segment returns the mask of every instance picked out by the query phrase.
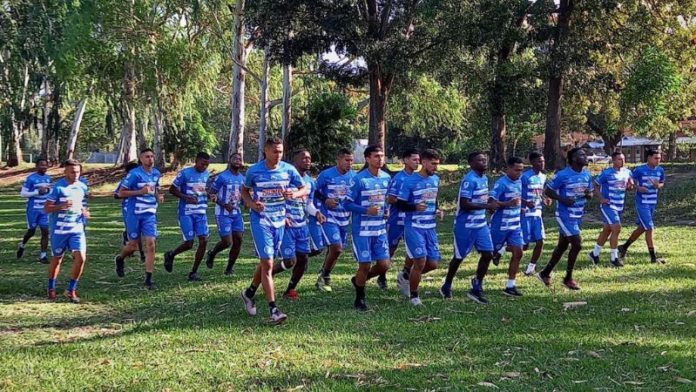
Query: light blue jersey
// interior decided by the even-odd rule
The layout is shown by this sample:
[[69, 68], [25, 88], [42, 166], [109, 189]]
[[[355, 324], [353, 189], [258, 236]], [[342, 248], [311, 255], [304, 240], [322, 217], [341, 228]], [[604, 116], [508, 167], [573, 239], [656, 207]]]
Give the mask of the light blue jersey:
[[[520, 222], [521, 218], [521, 205], [515, 205], [513, 206], [503, 207], [496, 210], [491, 219], [491, 229], [493, 232], [500, 231], [506, 231], [521, 230]], [[500, 202], [508, 202], [516, 198], [521, 199], [522, 191], [522, 183], [519, 179], [514, 181], [506, 175], [497, 180], [490, 194], [490, 198]]]
[[414, 205], [425, 204], [426, 208], [424, 211], [413, 211], [405, 212], [405, 226], [421, 229], [434, 229], [436, 225], [437, 199], [440, 180], [439, 176], [435, 175], [424, 177], [419, 173], [416, 173], [404, 179], [399, 194], [398, 198]]
[[198, 199], [196, 203], [188, 203], [184, 200], [180, 199], [178, 205], [178, 216], [193, 215], [205, 215], [207, 210], [208, 195], [207, 194], [207, 184], [209, 177], [209, 173], [207, 169], [202, 172], [197, 171], [194, 167], [188, 167], [179, 172], [172, 184], [179, 189], [182, 194], [189, 196], [194, 196]]
[[[29, 193], [33, 195], [27, 198], [27, 210], [36, 210], [43, 211], [44, 205], [50, 192], [52, 179], [48, 174], [42, 175], [38, 173], [34, 173], [28, 176], [23, 185], [22, 189], [22, 193]], [[43, 190], [50, 191], [43, 194], [38, 193]]]
[[587, 191], [591, 192], [594, 190], [592, 177], [589, 171], [585, 168], [578, 172], [569, 166], [557, 172], [554, 178], [547, 184], [548, 188], [558, 193], [561, 198], [572, 198], [576, 202], [571, 206], [567, 206], [559, 201], [556, 202], [556, 217], [562, 220], [581, 220], [584, 215], [584, 210], [587, 203], [587, 199], [585, 195]]
[[[380, 170], [376, 176], [372, 175], [368, 169], [364, 169], [353, 177], [353, 185], [351, 186], [350, 193], [346, 201], [346, 207], [353, 213], [352, 218], [352, 231], [354, 236], [362, 236], [367, 237], [378, 236], [386, 234], [385, 216], [386, 202], [386, 196], [390, 178], [388, 174]], [[379, 214], [372, 216], [367, 214], [368, 209], [374, 206], [379, 207]]]
[[610, 208], [618, 212], [623, 212], [626, 191], [631, 175], [630, 169], [622, 168], [618, 171], [612, 167], [610, 167], [603, 170], [595, 179], [596, 184], [600, 185], [603, 198], [609, 200], [608, 208]]
[[69, 200], [73, 203], [69, 210], [57, 211], [51, 214], [51, 233], [59, 235], [84, 233], [84, 225], [83, 208], [85, 208], [84, 201], [88, 193], [88, 189], [87, 185], [79, 181], [69, 185], [65, 179], [60, 179], [54, 186], [51, 192], [46, 199], [46, 201], [51, 201], [57, 204], [65, 203]]
[[262, 160], [250, 168], [247, 172], [244, 186], [252, 190], [252, 198], [257, 201], [264, 203], [265, 207], [264, 211], [258, 212], [251, 210], [250, 214], [252, 227], [256, 224], [278, 228], [285, 227], [286, 212], [286, 201], [282, 193], [291, 187], [298, 188], [304, 186], [304, 183], [295, 167], [285, 162], [281, 161], [275, 169], [269, 169], [267, 165], [266, 160]]
[[[399, 197], [401, 187], [405, 180], [414, 174], [408, 174], [404, 169], [396, 173], [390, 182], [387, 194], [389, 196]], [[403, 211], [399, 211], [395, 204], [391, 204], [389, 208], [389, 214], [388, 223], [390, 226], [393, 225], [404, 226], [404, 219], [406, 215]]]
[[[473, 170], [469, 171], [461, 183], [459, 193], [459, 198], [469, 199], [473, 203], [487, 204], [489, 198], [488, 179], [485, 174], [479, 175]], [[486, 210], [482, 209], [470, 211], [460, 209], [458, 199], [457, 204], [456, 222], [463, 223], [465, 229], [475, 229], [487, 226], [486, 215]]]
[[[245, 177], [242, 173], [234, 175], [230, 170], [225, 170], [217, 176], [211, 186], [211, 192], [217, 195], [218, 201], [215, 207], [215, 216], [232, 216], [241, 215], [241, 190], [244, 184]], [[219, 205], [219, 203], [226, 205], [232, 203], [235, 207], [231, 212]]]
[[523, 173], [521, 178], [522, 200], [525, 201], [530, 201], [534, 203], [534, 208], [525, 207], [525, 216], [536, 216], [541, 217], [543, 209], [543, 190], [546, 180], [546, 176], [543, 172], [536, 173], [533, 169], [529, 169]]
[[[307, 173], [303, 175], [302, 180], [306, 187], [309, 187], [310, 192], [308, 196], [301, 198], [286, 200], [286, 217], [287, 226], [295, 228], [304, 227], [308, 225], [308, 217], [306, 211], [307, 203], [313, 203], [313, 193], [316, 189], [315, 184]], [[299, 188], [292, 186], [288, 188], [294, 192]]]
[[339, 201], [339, 205], [333, 209], [329, 209], [324, 205], [322, 205], [321, 211], [327, 218], [327, 222], [335, 224], [342, 227], [349, 225], [350, 221], [350, 213], [343, 204], [350, 191], [351, 186], [355, 172], [349, 169], [346, 173], [341, 174], [336, 167], [332, 167], [321, 172], [317, 179], [317, 189], [326, 199], [335, 199]]
[[661, 183], [665, 183], [665, 174], [664, 169], [660, 166], [656, 166], [655, 168], [651, 168], [646, 164], [634, 168], [633, 173], [633, 178], [637, 186], [648, 188], [646, 193], [637, 192], [636, 199], [635, 198], [636, 207], [641, 208], [646, 208], [655, 207], [658, 202], [658, 195], [659, 191], [652, 181], [655, 180]]
[[[131, 170], [122, 182], [120, 186], [125, 190], [136, 191], [143, 189], [146, 185], [155, 189], [159, 187], [160, 183], [161, 174], [158, 169], [152, 168], [149, 174], [141, 165]], [[140, 215], [145, 214], [156, 214], [158, 206], [158, 201], [156, 195], [156, 191], [142, 195], [130, 196], [124, 202], [127, 208], [128, 214]]]

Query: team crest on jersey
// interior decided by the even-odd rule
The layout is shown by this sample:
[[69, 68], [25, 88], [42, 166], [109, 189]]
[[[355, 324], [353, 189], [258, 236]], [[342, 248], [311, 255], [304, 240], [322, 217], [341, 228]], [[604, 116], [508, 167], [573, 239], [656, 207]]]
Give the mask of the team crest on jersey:
[[382, 185], [385, 187], [389, 186], [388, 185], [388, 182], [387, 181], [383, 181]]
[[469, 186], [469, 182], [467, 182], [465, 181], [462, 186], [464, 187], [462, 188], [468, 188]]
[[361, 256], [364, 257], [369, 257], [370, 253], [368, 252], [370, 251], [364, 250], [361, 252]]
[[285, 254], [289, 256], [292, 254], [292, 249], [288, 248], [286, 249], [285, 250]]
[[415, 249], [415, 253], [419, 254], [422, 253], [423, 249], [421, 247], [418, 247]]
[[335, 240], [339, 240], [340, 239], [340, 235], [338, 233], [334, 233], [333, 235], [333, 239]]
[[56, 251], [56, 253], [60, 254], [63, 253], [63, 248], [57, 248]]
[[193, 231], [189, 231], [188, 234], [190, 236], [194, 235], [193, 234]]
[[138, 234], [137, 236], [137, 233], [131, 233], [130, 236], [132, 236], [130, 237], [134, 239], [137, 238]]
[[275, 254], [274, 253], [274, 248], [271, 246], [267, 246], [265, 249], [266, 254], [271, 255]]

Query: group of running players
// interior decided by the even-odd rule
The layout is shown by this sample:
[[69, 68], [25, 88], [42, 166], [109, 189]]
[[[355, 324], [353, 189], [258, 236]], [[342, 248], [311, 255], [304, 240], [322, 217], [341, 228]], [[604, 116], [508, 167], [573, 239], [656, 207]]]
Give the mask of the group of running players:
[[[378, 145], [365, 148], [365, 168], [355, 173], [352, 150], [340, 149], [336, 165], [321, 172], [316, 180], [309, 175], [313, 158], [308, 150], [294, 151], [291, 164], [283, 161], [283, 141], [274, 137], [265, 143], [264, 158], [242, 174], [243, 163], [239, 154], [230, 155], [227, 169], [210, 181], [208, 153], [198, 153], [194, 166], [179, 171], [168, 192], [179, 200], [178, 219], [184, 242], [164, 254], [164, 270], [172, 273], [176, 257], [198, 243], [188, 280], [201, 281], [198, 269], [205, 257], [207, 268], [213, 268], [216, 255], [230, 247], [224, 275], [232, 275], [242, 245], [244, 226], [242, 206], [249, 208], [249, 223], [258, 263], [249, 287], [239, 293], [249, 316], [257, 315], [255, 293], [261, 285], [269, 307], [271, 323], [281, 323], [288, 318], [276, 305], [274, 275], [290, 269], [292, 275], [283, 297], [298, 301], [297, 286], [307, 269], [309, 258], [327, 250], [315, 287], [323, 292], [332, 292], [331, 273], [347, 245], [350, 226], [353, 258], [359, 263], [351, 282], [355, 291], [355, 309], [366, 311], [366, 281], [376, 277], [380, 288], [387, 288], [386, 273], [402, 238], [406, 252], [403, 269], [397, 273], [397, 286], [413, 306], [422, 306], [418, 291], [422, 275], [437, 269], [441, 258], [436, 222], [445, 216], [438, 203], [440, 154], [432, 149], [404, 151], [401, 157], [405, 169], [391, 176], [383, 170], [386, 154]], [[511, 254], [504, 294], [513, 297], [523, 296], [515, 283], [524, 249], [533, 246], [531, 259], [524, 274], [535, 275], [547, 286], [551, 286], [551, 273], [569, 248], [564, 286], [572, 290], [580, 289], [572, 274], [581, 246], [581, 228], [586, 206], [594, 194], [599, 200], [603, 229], [589, 257], [594, 264], [599, 264], [601, 248], [608, 239], [611, 247], [610, 264], [619, 268], [630, 245], [644, 233], [653, 264], [665, 262], [656, 256], [653, 243], [653, 221], [659, 190], [663, 188], [665, 178], [659, 151], [648, 150], [645, 164], [628, 171], [623, 153], [612, 154], [612, 165], [593, 178], [587, 168], [588, 160], [584, 150], [576, 147], [567, 152], [568, 165], [546, 182], [544, 157], [536, 152], [529, 155], [530, 168], [525, 171], [522, 158], [510, 157], [505, 172], [489, 191], [486, 155], [477, 151], [468, 155], [469, 170], [459, 188], [454, 229], [454, 254], [439, 293], [445, 298], [453, 298], [452, 282], [463, 259], [475, 248], [480, 255], [468, 298], [485, 305], [484, 280], [491, 262], [497, 265], [506, 251]], [[90, 216], [87, 204], [88, 186], [80, 177], [81, 164], [74, 160], [65, 161], [65, 177], [53, 184], [42, 159], [22, 187], [21, 196], [28, 198], [27, 215], [28, 229], [16, 252], [19, 259], [37, 227], [41, 229], [41, 262], [49, 264], [48, 299], [56, 300], [56, 280], [65, 251], [73, 253], [72, 277], [64, 295], [72, 302], [80, 302], [76, 289], [86, 258], [85, 227]], [[121, 200], [124, 224], [123, 248], [114, 260], [117, 277], [125, 276], [125, 259], [139, 250], [145, 271], [144, 287], [152, 290], [157, 236], [157, 210], [164, 197], [160, 190], [161, 173], [155, 167], [155, 153], [149, 148], [139, 154], [139, 163], [126, 166], [127, 173], [113, 194]], [[559, 228], [559, 240], [546, 266], [537, 273], [536, 266], [541, 257], [545, 235], [542, 210], [556, 201], [555, 217]], [[618, 245], [626, 191], [635, 189], [638, 227], [622, 246]], [[209, 202], [215, 203], [215, 216], [220, 240], [206, 253], [209, 234], [207, 211]], [[46, 257], [50, 230], [52, 258]]]

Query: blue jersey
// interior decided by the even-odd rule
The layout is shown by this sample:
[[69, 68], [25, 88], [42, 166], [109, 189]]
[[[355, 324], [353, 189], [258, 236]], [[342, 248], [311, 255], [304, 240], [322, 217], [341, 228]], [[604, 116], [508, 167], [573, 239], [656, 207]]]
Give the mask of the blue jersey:
[[[135, 191], [142, 190], [145, 186], [149, 186], [155, 189], [159, 187], [161, 175], [158, 169], [152, 168], [149, 174], [141, 165], [131, 170], [121, 182], [121, 187], [126, 190]], [[155, 192], [142, 195], [129, 196], [125, 202], [128, 213], [139, 215], [149, 213], [154, 214], [157, 212], [158, 202]]]
[[633, 178], [637, 186], [648, 188], [646, 193], [637, 192], [636, 199], [636, 207], [656, 207], [658, 200], [658, 190], [652, 182], [652, 180], [656, 180], [660, 183], [665, 183], [665, 175], [663, 167], [658, 166], [651, 168], [646, 164], [634, 168], [633, 173]]
[[[315, 185], [309, 175], [305, 173], [302, 177], [302, 180], [305, 186], [309, 188], [309, 195], [301, 198], [289, 199], [286, 200], [286, 222], [288, 227], [305, 227], [308, 223], [306, 210], [307, 204], [313, 202], [312, 194], [315, 190]], [[298, 188], [292, 185], [287, 188], [294, 192], [298, 190]]]
[[[48, 174], [42, 175], [38, 173], [30, 174], [25, 181], [22, 188], [22, 193], [35, 193], [34, 195], [29, 197], [27, 201], [27, 208], [30, 209], [43, 211], [44, 206], [51, 189], [51, 183], [52, 179]], [[39, 190], [45, 190], [50, 191], [42, 195], [39, 194]]]
[[197, 171], [194, 167], [188, 167], [179, 172], [172, 184], [179, 189], [182, 194], [189, 196], [196, 196], [197, 203], [188, 203], [180, 198], [178, 205], [178, 212], [179, 216], [190, 215], [195, 215], [206, 214], [208, 198], [207, 191], [207, 184], [209, 177], [209, 173], [207, 169], [202, 172]]
[[69, 210], [57, 211], [51, 214], [51, 230], [53, 234], [67, 234], [80, 233], [84, 232], [84, 223], [83, 208], [86, 208], [84, 201], [88, 194], [88, 186], [80, 181], [70, 184], [64, 179], [60, 179], [54, 186], [46, 200], [59, 204], [65, 203], [69, 200], [73, 203]]
[[[473, 203], [487, 204], [489, 198], [488, 179], [485, 174], [480, 176], [473, 170], [468, 172], [464, 179], [462, 180], [459, 191], [459, 198], [469, 199]], [[464, 228], [469, 229], [475, 229], [483, 227], [487, 225], [485, 209], [469, 211], [460, 209], [459, 199], [457, 202], [457, 207], [456, 220], [464, 224]]]
[[[234, 175], [230, 170], [226, 170], [217, 176], [211, 186], [211, 192], [217, 195], [218, 201], [215, 207], [215, 216], [226, 216], [239, 215], [242, 213], [241, 208], [241, 190], [244, 183], [245, 177], [242, 173]], [[225, 205], [232, 203], [235, 207], [231, 212], [221, 206], [220, 203]]]
[[[405, 179], [409, 178], [414, 173], [408, 174], [404, 169], [394, 175], [391, 180], [389, 184], [387, 195], [390, 196], [399, 197], [401, 187]], [[391, 204], [389, 208], [389, 216], [388, 221], [390, 225], [404, 225], [404, 219], [406, 215], [403, 211], [399, 211], [395, 204]]]
[[120, 198], [119, 193], [121, 189], [125, 189], [123, 185], [123, 180], [118, 183], [118, 184], [113, 193], [115, 197], [117, 197], [121, 199], [122, 208], [125, 214], [125, 211], [126, 213], [128, 202], [127, 204], [128, 198]]
[[543, 190], [546, 180], [546, 176], [543, 172], [536, 173], [533, 169], [529, 169], [523, 173], [521, 178], [522, 198], [523, 201], [530, 201], [534, 203], [534, 207], [531, 208], [524, 206], [525, 212], [525, 216], [536, 216], [541, 217], [543, 209]]
[[557, 172], [555, 177], [546, 185], [551, 189], [557, 192], [561, 198], [571, 198], [575, 199], [575, 204], [569, 207], [558, 201], [556, 203], [556, 216], [562, 219], [582, 219], [587, 199], [584, 192], [594, 190], [592, 177], [589, 171], [585, 168], [578, 172], [569, 166]]
[[[386, 234], [385, 214], [386, 204], [386, 196], [391, 176], [379, 169], [377, 176], [373, 176], [368, 169], [364, 169], [353, 177], [353, 183], [346, 201], [346, 206], [352, 213], [352, 231], [354, 236], [372, 237]], [[379, 206], [379, 213], [374, 216], [367, 215], [367, 209], [374, 206]]]
[[411, 211], [405, 212], [405, 216], [404, 223], [406, 228], [434, 229], [436, 226], [437, 199], [440, 180], [439, 176], [435, 175], [424, 177], [419, 173], [415, 173], [405, 178], [400, 188], [398, 198], [411, 204], [425, 204], [426, 208], [424, 211]]
[[624, 203], [627, 186], [631, 177], [631, 171], [625, 168], [621, 168], [618, 172], [612, 166], [603, 170], [595, 179], [596, 184], [600, 185], [602, 197], [610, 201], [608, 207], [616, 211], [621, 212], [624, 210]]
[[[505, 231], [520, 230], [521, 210], [521, 205], [517, 205], [500, 208], [494, 212], [491, 221], [491, 226], [494, 230], [501, 231]], [[514, 181], [506, 175], [497, 180], [490, 194], [491, 199], [501, 202], [507, 202], [513, 199], [517, 198], [521, 199], [522, 193], [522, 183], [520, 179]]]
[[321, 172], [317, 179], [317, 189], [326, 199], [338, 199], [339, 205], [333, 209], [329, 209], [324, 205], [320, 211], [327, 217], [327, 222], [333, 223], [342, 226], [348, 226], [351, 213], [345, 209], [344, 202], [349, 193], [355, 173], [351, 169], [344, 174], [341, 174], [336, 167], [332, 167]]
[[283, 192], [291, 187], [299, 188], [305, 185], [295, 167], [283, 161], [279, 162], [276, 168], [269, 170], [265, 159], [252, 166], [247, 172], [245, 179], [245, 187], [251, 190], [253, 199], [261, 202], [265, 205], [265, 209], [260, 213], [253, 210], [250, 211], [251, 218], [258, 221], [261, 225], [280, 228], [285, 226], [286, 212], [286, 203]]

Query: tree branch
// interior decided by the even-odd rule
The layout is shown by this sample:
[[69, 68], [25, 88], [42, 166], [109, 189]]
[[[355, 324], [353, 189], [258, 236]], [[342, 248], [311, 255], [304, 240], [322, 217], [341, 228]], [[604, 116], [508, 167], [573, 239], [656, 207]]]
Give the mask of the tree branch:
[[249, 68], [242, 64], [234, 58], [230, 57], [234, 63], [244, 70], [245, 72], [254, 78], [257, 82], [261, 83], [263, 82], [261, 78], [254, 72], [249, 69]]

